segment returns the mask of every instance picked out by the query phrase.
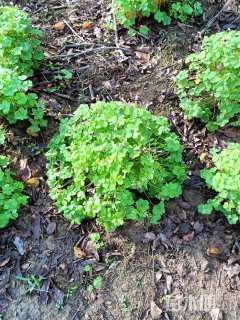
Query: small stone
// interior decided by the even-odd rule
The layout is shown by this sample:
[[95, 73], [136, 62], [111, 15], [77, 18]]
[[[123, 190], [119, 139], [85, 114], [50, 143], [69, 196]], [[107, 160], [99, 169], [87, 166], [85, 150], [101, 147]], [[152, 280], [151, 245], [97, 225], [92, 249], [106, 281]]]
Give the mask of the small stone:
[[22, 257], [25, 253], [25, 247], [24, 240], [18, 236], [16, 236], [13, 242], [16, 247], [17, 250]]
[[159, 282], [161, 279], [163, 275], [161, 271], [157, 271], [159, 272], [156, 272], [155, 276], [156, 280], [156, 282]]
[[154, 301], [151, 301], [150, 308], [150, 312], [152, 319], [153, 320], [159, 320], [162, 314], [162, 310], [158, 307]]
[[54, 238], [53, 236], [49, 236], [46, 240], [46, 246], [48, 250], [53, 251], [55, 249]]
[[190, 230], [190, 225], [187, 223], [181, 223], [179, 227], [179, 232], [182, 234], [188, 234]]
[[152, 232], [148, 232], [144, 234], [142, 242], [144, 243], [148, 243], [152, 241], [156, 240], [156, 235]]
[[48, 235], [51, 235], [55, 232], [56, 228], [56, 222], [50, 222], [48, 225], [46, 230]]
[[198, 221], [196, 222], [195, 222], [193, 227], [196, 233], [197, 234], [201, 233], [203, 231], [204, 227], [204, 225]]

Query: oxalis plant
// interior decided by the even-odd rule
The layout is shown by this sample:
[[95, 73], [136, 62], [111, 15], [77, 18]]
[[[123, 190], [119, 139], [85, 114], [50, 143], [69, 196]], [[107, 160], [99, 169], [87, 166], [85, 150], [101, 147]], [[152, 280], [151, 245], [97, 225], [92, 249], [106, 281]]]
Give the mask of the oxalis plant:
[[176, 79], [181, 106], [187, 119], [197, 118], [207, 125], [208, 130], [213, 131], [227, 124], [239, 126], [240, 123], [238, 119], [240, 112], [240, 92], [239, 88], [240, 66], [240, 31], [228, 31], [215, 34], [209, 37], [204, 38], [202, 46], [202, 50], [198, 53], [191, 54], [186, 60], [187, 68], [179, 73]]
[[13, 69], [17, 68], [19, 74], [27, 76], [32, 76], [34, 69], [38, 67], [39, 63], [44, 58], [43, 51], [41, 47], [42, 31], [32, 27], [32, 21], [24, 11], [12, 6], [4, 6], [0, 8], [0, 66]]
[[8, 120], [11, 124], [15, 123], [19, 120], [24, 120], [28, 119], [31, 123], [29, 132], [35, 132], [39, 131], [41, 127], [46, 125], [46, 121], [42, 118], [44, 114], [43, 105], [39, 102], [36, 94], [29, 93], [32, 83], [28, 78], [32, 76], [34, 68], [38, 66], [43, 57], [43, 51], [40, 44], [42, 34], [40, 30], [34, 29], [31, 22], [26, 13], [15, 7], [0, 7], [0, 117]]
[[47, 167], [48, 181], [51, 196], [55, 201], [60, 212], [74, 224], [79, 224], [82, 220], [96, 218], [98, 224], [102, 226], [108, 231], [112, 231], [122, 224], [126, 220], [142, 221], [147, 218], [152, 224], [157, 224], [165, 212], [164, 205], [166, 200], [177, 197], [181, 194], [181, 185], [185, 179], [185, 166], [182, 159], [182, 148], [176, 135], [170, 131], [166, 118], [155, 116], [141, 108], [119, 102], [99, 102], [89, 107], [82, 104], [71, 118], [61, 122], [59, 134], [54, 137], [50, 143], [47, 155], [48, 163]]
[[227, 148], [220, 152], [219, 153], [216, 149], [212, 149], [213, 161], [214, 166], [209, 169], [205, 169], [201, 171], [201, 176], [206, 182], [209, 188], [210, 188], [216, 192], [216, 196], [212, 199], [209, 199], [207, 203], [200, 205], [199, 208], [200, 213], [205, 214], [211, 214], [215, 210], [223, 213], [227, 219], [230, 224], [235, 224], [239, 221], [240, 213], [240, 144], [236, 143], [231, 143]]
[[[156, 21], [165, 25], [170, 25], [173, 18], [185, 23], [189, 16], [199, 16], [202, 12], [202, 8], [200, 2], [193, 0], [181, 0], [177, 1], [167, 0], [114, 0], [113, 2], [115, 6], [116, 14], [121, 24], [126, 28], [130, 30], [130, 32], [134, 32], [133, 26], [137, 23], [140, 18], [144, 17], [148, 17], [152, 16]], [[148, 33], [148, 29], [145, 25], [141, 25], [139, 29], [140, 33]]]
[[[16, 181], [13, 177], [13, 172], [9, 168], [9, 161], [6, 156], [0, 155], [0, 229], [6, 227], [9, 222], [16, 219], [18, 215], [19, 208], [27, 202], [27, 197], [23, 193], [23, 183]], [[4, 132], [2, 127], [0, 127], [0, 144], [4, 144], [5, 137]]]
[[13, 124], [20, 120], [24, 120], [28, 119], [30, 121], [31, 125], [29, 129], [33, 132], [39, 131], [41, 126], [45, 126], [47, 121], [43, 119], [44, 113], [43, 107], [42, 103], [38, 100], [38, 96], [33, 93], [29, 93], [29, 89], [33, 86], [31, 81], [27, 79], [25, 75], [19, 75], [19, 73], [13, 69], [2, 68], [0, 65], [0, 117], [5, 118], [9, 123]]

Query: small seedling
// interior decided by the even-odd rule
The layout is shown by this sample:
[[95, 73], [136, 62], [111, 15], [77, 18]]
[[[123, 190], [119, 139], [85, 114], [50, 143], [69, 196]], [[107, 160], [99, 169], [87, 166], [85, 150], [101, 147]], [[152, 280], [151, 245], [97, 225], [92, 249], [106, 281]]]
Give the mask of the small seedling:
[[104, 243], [105, 242], [101, 241], [101, 235], [98, 233], [91, 233], [89, 236], [91, 240], [94, 244], [97, 250], [102, 248], [104, 247]]
[[31, 275], [33, 276], [26, 277], [20, 276], [16, 276], [16, 280], [18, 280], [24, 282], [27, 286], [27, 290], [30, 294], [31, 293], [34, 291], [39, 291], [42, 285], [43, 277], [39, 276], [37, 276]]
[[129, 308], [129, 301], [127, 297], [125, 296], [122, 298], [121, 305], [124, 312], [125, 313], [127, 313]]
[[73, 296], [79, 288], [79, 285], [74, 285], [76, 286], [73, 286], [69, 288], [68, 289], [66, 295], [66, 300], [67, 300], [72, 297], [73, 297]]
[[103, 282], [103, 278], [101, 276], [97, 276], [92, 282], [89, 286], [88, 284], [87, 290], [90, 292], [94, 292], [96, 290], [100, 289], [102, 286]]
[[86, 265], [84, 268], [84, 272], [89, 273], [93, 272], [92, 271], [92, 267], [89, 263], [89, 265]]
[[73, 75], [72, 71], [71, 71], [67, 69], [63, 69], [59, 71], [54, 77], [55, 80], [63, 81], [64, 80], [68, 80], [72, 79]]

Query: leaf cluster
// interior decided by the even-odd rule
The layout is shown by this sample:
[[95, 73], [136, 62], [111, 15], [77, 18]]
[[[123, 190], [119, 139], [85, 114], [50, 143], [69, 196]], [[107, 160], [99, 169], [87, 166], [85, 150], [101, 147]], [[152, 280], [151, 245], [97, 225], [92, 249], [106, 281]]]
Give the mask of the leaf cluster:
[[11, 220], [16, 220], [20, 206], [26, 204], [27, 200], [26, 196], [22, 194], [23, 188], [23, 184], [13, 179], [13, 172], [9, 169], [9, 165], [7, 157], [0, 155], [0, 229], [5, 227]]
[[51, 140], [47, 154], [48, 164], [48, 180], [51, 196], [56, 202], [58, 209], [73, 223], [79, 224], [82, 220], [96, 218], [98, 223], [103, 226], [106, 230], [111, 231], [123, 224], [124, 220], [130, 220], [141, 221], [148, 218], [152, 224], [158, 223], [164, 212], [164, 201], [181, 195], [181, 185], [185, 178], [185, 166], [182, 160], [182, 148], [176, 135], [171, 132], [166, 118], [154, 116], [149, 112], [135, 106], [117, 102], [104, 103], [98, 102], [90, 108], [84, 105], [80, 106], [71, 119], [63, 120], [60, 127], [60, 132]]
[[[117, 16], [120, 22], [124, 27], [133, 31], [132, 27], [136, 24], [138, 18], [144, 17], [148, 17], [152, 16], [156, 21], [165, 25], [170, 25], [172, 18], [185, 22], [189, 16], [199, 16], [202, 12], [202, 8], [199, 1], [191, 0], [181, 0], [177, 1], [161, 0], [115, 0]], [[141, 33], [141, 29], [144, 33], [148, 32], [146, 26], [142, 26], [139, 30]]]
[[198, 118], [205, 123], [208, 129], [212, 131], [229, 123], [233, 125], [240, 125], [236, 118], [240, 112], [240, 77], [240, 31], [228, 31], [215, 34], [209, 37], [204, 38], [201, 52], [192, 54], [187, 57], [186, 61], [188, 68], [180, 72], [176, 79], [181, 105], [187, 119]]
[[11, 123], [15, 123], [19, 120], [29, 119], [31, 123], [30, 131], [34, 132], [39, 131], [41, 126], [47, 125], [43, 117], [43, 106], [38, 100], [37, 94], [29, 93], [32, 83], [27, 77], [32, 76], [34, 68], [38, 66], [43, 57], [43, 51], [40, 45], [42, 35], [41, 31], [33, 28], [31, 20], [26, 13], [15, 7], [0, 7], [0, 117], [7, 119]]
[[214, 167], [209, 169], [205, 169], [201, 171], [201, 176], [206, 182], [209, 188], [210, 188], [216, 192], [216, 196], [212, 199], [208, 200], [208, 202], [199, 206], [200, 213], [205, 214], [211, 214], [214, 210], [222, 212], [227, 219], [230, 224], [235, 224], [239, 221], [240, 213], [240, 144], [236, 143], [230, 143], [228, 147], [219, 153], [215, 149], [211, 152], [213, 152], [213, 159]]
[[0, 7], [0, 65], [3, 67], [13, 69], [17, 68], [19, 74], [29, 76], [33, 76], [33, 69], [36, 69], [44, 57], [42, 48], [41, 47], [42, 31], [32, 27], [32, 21], [25, 12], [20, 10], [16, 7], [4, 6], [6, 7]]

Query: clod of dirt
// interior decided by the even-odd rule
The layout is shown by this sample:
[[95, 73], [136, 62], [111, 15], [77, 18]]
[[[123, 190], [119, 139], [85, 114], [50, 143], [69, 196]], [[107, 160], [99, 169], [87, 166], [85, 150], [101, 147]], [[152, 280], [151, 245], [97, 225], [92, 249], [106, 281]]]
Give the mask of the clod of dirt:
[[148, 243], [153, 241], [156, 240], [156, 235], [152, 232], [148, 232], [144, 234], [143, 237], [142, 242], [144, 243]]
[[190, 189], [186, 188], [183, 192], [183, 196], [186, 202], [188, 202], [191, 206], [195, 207], [203, 203], [204, 202], [204, 198], [203, 194], [201, 190], [195, 189], [194, 188]]

